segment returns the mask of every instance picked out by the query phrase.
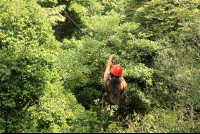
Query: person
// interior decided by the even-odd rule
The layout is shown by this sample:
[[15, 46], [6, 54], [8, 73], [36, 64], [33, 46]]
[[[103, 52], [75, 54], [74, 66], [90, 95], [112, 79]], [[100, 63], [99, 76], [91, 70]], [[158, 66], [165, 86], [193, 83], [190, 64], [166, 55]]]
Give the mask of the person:
[[120, 65], [116, 65], [116, 64], [111, 67], [111, 63], [114, 57], [116, 58], [116, 55], [114, 54], [112, 55], [111, 55], [108, 61], [104, 74], [104, 88], [107, 93], [107, 95], [103, 95], [102, 98], [101, 104], [104, 104], [104, 100], [110, 104], [113, 105], [118, 105], [123, 100], [125, 100], [125, 96], [123, 90], [126, 90], [127, 88], [127, 84], [125, 80], [122, 75], [122, 71], [123, 71], [122, 67]]

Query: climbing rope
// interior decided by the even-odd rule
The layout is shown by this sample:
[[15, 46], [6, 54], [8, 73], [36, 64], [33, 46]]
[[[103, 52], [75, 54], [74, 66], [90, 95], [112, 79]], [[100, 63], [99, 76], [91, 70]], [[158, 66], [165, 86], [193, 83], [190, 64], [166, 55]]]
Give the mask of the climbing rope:
[[90, 37], [91, 37], [91, 36], [81, 29], [75, 22], [75, 20], [74, 22], [72, 18], [71, 20], [71, 17], [66, 13], [68, 12], [64, 11], [66, 16], [75, 24], [73, 25], [76, 25], [82, 32]]

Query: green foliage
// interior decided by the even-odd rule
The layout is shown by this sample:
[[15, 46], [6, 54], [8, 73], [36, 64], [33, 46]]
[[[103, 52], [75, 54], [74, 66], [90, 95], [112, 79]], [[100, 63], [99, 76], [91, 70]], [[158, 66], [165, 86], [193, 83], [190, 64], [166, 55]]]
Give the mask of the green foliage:
[[93, 0], [90, 0], [86, 1], [73, 1], [70, 5], [69, 11], [70, 10], [74, 10], [79, 14], [83, 16], [87, 16], [87, 15], [91, 16], [96, 15], [106, 14], [106, 12], [111, 12], [109, 11], [114, 10], [118, 12], [118, 13], [122, 13], [124, 12], [124, 8], [126, 4], [126, 1], [122, 0], [112, 0], [108, 1], [102, 0], [103, 1]]
[[0, 27], [0, 58], [0, 73], [1, 83], [0, 87], [1, 91], [1, 119], [1, 127], [7, 132], [15, 132], [20, 126], [22, 122], [21, 121], [27, 109], [38, 102], [39, 97], [43, 94], [45, 86], [52, 80], [51, 75], [54, 70], [53, 62], [55, 62], [55, 51], [57, 47], [51, 26], [46, 15], [45, 10], [41, 9], [34, 1], [30, 2], [18, 0], [14, 1], [8, 1], [4, 0], [0, 2], [3, 7], [1, 7], [0, 17], [2, 21], [1, 20]]
[[134, 14], [135, 21], [141, 24], [141, 28], [138, 31], [138, 37], [144, 37], [152, 40], [156, 40], [166, 44], [166, 43], [171, 42], [176, 42], [178, 43], [190, 38], [191, 38], [192, 35], [194, 38], [197, 33], [198, 29], [199, 11], [198, 7], [200, 3], [199, 0], [189, 1], [191, 0], [180, 0], [182, 1], [170, 0], [167, 1], [163, 0], [155, 0], [147, 2], [143, 6], [137, 9], [135, 15]]
[[[82, 3], [73, 3], [71, 8], [80, 15], [82, 22], [86, 28], [84, 30], [93, 37], [91, 40], [98, 40], [98, 42], [102, 42], [102, 47], [100, 44], [100, 49], [96, 51], [96, 53], [100, 51], [100, 55], [98, 59], [102, 61], [106, 60], [105, 57], [109, 57], [109, 55], [114, 53], [119, 56], [118, 63], [124, 67], [124, 71], [123, 74], [129, 82], [127, 91], [131, 91], [129, 95], [130, 99], [134, 105], [136, 111], [142, 113], [149, 112], [154, 106], [161, 107], [170, 108], [174, 105], [169, 98], [173, 98], [177, 95], [176, 93], [178, 86], [178, 81], [175, 85], [168, 81], [162, 81], [163, 75], [159, 77], [158, 70], [154, 70], [157, 66], [164, 69], [168, 66], [173, 69], [169, 61], [160, 62], [163, 58], [153, 59], [156, 54], [162, 54], [160, 53], [150, 53], [134, 55], [139, 52], [148, 51], [163, 48], [157, 43], [159, 42], [167, 44], [170, 42], [178, 43], [190, 38], [196, 39], [194, 34], [198, 35], [197, 31], [198, 27], [198, 14], [196, 9], [198, 6], [198, 1], [191, 1], [193, 8], [186, 8], [188, 14], [195, 12], [191, 15], [197, 20], [194, 21], [189, 18], [185, 21], [195, 27], [190, 29], [188, 35], [184, 29], [187, 25], [182, 26], [184, 16], [180, 15], [177, 17], [178, 8], [176, 8], [172, 5], [173, 1], [165, 2], [167, 1], [151, 1], [143, 4], [143, 6], [136, 11], [134, 22], [123, 22], [123, 20], [127, 19], [123, 12], [118, 13], [115, 9], [104, 11], [101, 16], [99, 11], [96, 15], [93, 11], [91, 14], [89, 7]], [[173, 71], [169, 70], [169, 77], [164, 75], [164, 78], [176, 77]], [[93, 49], [89, 49], [85, 55], [83, 55], [84, 60], [89, 52], [93, 58], [92, 54]], [[186, 3], [180, 2], [177, 6], [183, 8]], [[181, 37], [180, 40], [176, 40], [179, 35]], [[81, 50], [82, 46], [75, 49]], [[85, 50], [83, 51], [79, 51], [79, 53], [86, 52]], [[159, 62], [153, 62], [154, 60], [159, 60]], [[164, 62], [164, 67], [160, 66]], [[196, 83], [194, 87], [199, 87]], [[104, 70], [101, 66], [102, 73]], [[141, 37], [145, 39], [137, 39]], [[98, 62], [97, 58], [94, 62]], [[162, 73], [166, 73], [165, 71], [161, 71]], [[85, 65], [84, 63], [78, 66]], [[160, 25], [164, 23], [164, 26]], [[104, 64], [106, 65], [107, 60]], [[161, 20], [154, 21], [158, 19]], [[86, 64], [87, 66], [91, 64]], [[85, 37], [81, 39], [87, 38]]]
[[105, 132], [108, 133], [125, 133], [126, 132], [125, 129], [122, 124], [124, 123], [116, 122], [112, 122], [108, 127]]
[[64, 12], [65, 6], [66, 5], [62, 5], [52, 8], [43, 8], [46, 9], [47, 12], [50, 20], [53, 26], [54, 25], [55, 25], [59, 22], [64, 22], [65, 21], [65, 17], [64, 17], [60, 14], [63, 10]]
[[[193, 58], [196, 56], [198, 50], [195, 48], [188, 46], [187, 47], [179, 49], [178, 50], [180, 51], [165, 51], [157, 57], [156, 61], [155, 72], [155, 76], [161, 80], [156, 82], [154, 87], [157, 92], [153, 92], [157, 95], [158, 91], [162, 91], [163, 93], [158, 96], [162, 96], [158, 98], [155, 95], [154, 98], [156, 98], [160, 101], [165, 104], [165, 106], [171, 107], [184, 100], [188, 102], [190, 97], [193, 96], [192, 103], [191, 101], [188, 103], [195, 105], [194, 107], [198, 107], [196, 101], [198, 102], [198, 100], [199, 100], [197, 96], [199, 95], [198, 91], [199, 83], [198, 84], [197, 80], [199, 77], [198, 73], [197, 73], [199, 69], [199, 65], [194, 63], [198, 63], [198, 59]], [[188, 95], [184, 97], [181, 94], [183, 93]], [[169, 98], [173, 99], [170, 101], [165, 101], [169, 99]], [[166, 105], [165, 102], [170, 103]], [[185, 104], [186, 107], [189, 104]], [[158, 65], [159, 62], [159, 67]]]
[[41, 5], [43, 7], [53, 7], [59, 2], [56, 0], [37, 0], [37, 3]]
[[[25, 0], [0, 0], [0, 77], [1, 81], [0, 90], [1, 109], [0, 114], [0, 132], [49, 133], [69, 133], [120, 132], [120, 133], [131, 132], [199, 132], [199, 112], [200, 108], [199, 101], [199, 89], [200, 85], [199, 76], [199, 24], [199, 0], [167, 0], [141, 0], [130, 0], [126, 1], [122, 0], [111, 0], [107, 1], [91, 0], [84, 1], [76, 0], [35, 0], [31, 1]], [[104, 116], [100, 116], [101, 108], [98, 104], [99, 99], [103, 85], [103, 75], [108, 59], [111, 54], [117, 54], [117, 63], [123, 67], [123, 75], [128, 84], [127, 92], [129, 99], [128, 105], [121, 104], [110, 107], [106, 102], [106, 112]], [[193, 42], [188, 45], [157, 51], [151, 50], [160, 50], [166, 46], [171, 46], [187, 42]], [[75, 26], [74, 22], [79, 26], [82, 30]]]
[[194, 133], [199, 132], [199, 122], [197, 122], [194, 120], [192, 120], [196, 117], [192, 116], [185, 116], [183, 115], [187, 113], [185, 112], [193, 112], [191, 111], [181, 111], [185, 109], [172, 110], [174, 111], [169, 110], [155, 109], [155, 110], [148, 114], [144, 116], [142, 116], [138, 114], [134, 113], [135, 119], [133, 120], [127, 120], [129, 127], [126, 131], [128, 133], [170, 133], [168, 132], [177, 133], [191, 132]]
[[37, 105], [28, 110], [33, 114], [30, 116], [25, 117], [29, 120], [23, 125], [27, 127], [23, 129], [22, 128], [22, 132], [26, 132], [26, 133], [30, 132], [55, 133], [59, 132], [62, 133], [76, 133], [95, 132], [99, 127], [99, 123], [100, 123], [97, 119], [97, 114], [91, 111], [87, 111], [79, 104], [78, 104], [76, 99], [74, 95], [68, 91], [69, 92], [63, 92], [63, 88], [61, 85], [60, 81], [56, 81], [52, 84], [48, 84], [48, 85], [45, 89], [45, 93], [44, 95], [40, 97], [40, 103]]

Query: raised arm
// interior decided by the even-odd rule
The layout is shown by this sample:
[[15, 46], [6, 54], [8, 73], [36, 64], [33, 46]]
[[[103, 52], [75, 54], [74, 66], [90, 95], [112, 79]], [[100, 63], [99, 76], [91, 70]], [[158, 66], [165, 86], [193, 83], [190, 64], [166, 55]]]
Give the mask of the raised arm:
[[110, 72], [110, 68], [113, 57], [117, 57], [116, 56], [114, 53], [113, 55], [111, 55], [108, 61], [104, 74], [104, 87], [106, 87], [106, 85], [105, 85], [107, 81], [109, 78]]

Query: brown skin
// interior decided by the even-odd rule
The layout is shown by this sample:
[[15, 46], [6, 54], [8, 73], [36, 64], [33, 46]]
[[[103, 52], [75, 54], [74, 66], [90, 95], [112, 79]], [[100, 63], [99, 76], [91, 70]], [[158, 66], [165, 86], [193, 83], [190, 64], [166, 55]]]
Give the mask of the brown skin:
[[[104, 74], [104, 87], [108, 87], [109, 90], [110, 85], [110, 81], [108, 81], [110, 74], [111, 63], [114, 56], [115, 57], [117, 56], [114, 54], [112, 55], [111, 55], [107, 64]], [[127, 88], [127, 84], [124, 78], [123, 77], [122, 75], [121, 77], [119, 77], [120, 82], [121, 80], [121, 90], [126, 90]]]

